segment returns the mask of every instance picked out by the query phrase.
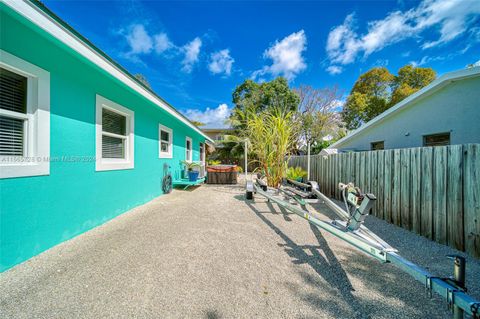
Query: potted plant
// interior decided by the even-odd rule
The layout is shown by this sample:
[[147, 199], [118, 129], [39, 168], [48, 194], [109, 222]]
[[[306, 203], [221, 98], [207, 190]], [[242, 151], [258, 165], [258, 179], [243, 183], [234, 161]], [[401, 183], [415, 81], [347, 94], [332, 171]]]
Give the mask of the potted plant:
[[188, 175], [189, 181], [195, 181], [198, 179], [199, 171], [194, 170], [194, 168], [202, 166], [198, 163], [194, 162], [182, 161], [182, 164], [184, 164], [188, 172]]
[[289, 167], [288, 166], [286, 175], [287, 179], [289, 179], [301, 182], [303, 181], [303, 178], [307, 176], [307, 172], [300, 167], [298, 166], [296, 167]]

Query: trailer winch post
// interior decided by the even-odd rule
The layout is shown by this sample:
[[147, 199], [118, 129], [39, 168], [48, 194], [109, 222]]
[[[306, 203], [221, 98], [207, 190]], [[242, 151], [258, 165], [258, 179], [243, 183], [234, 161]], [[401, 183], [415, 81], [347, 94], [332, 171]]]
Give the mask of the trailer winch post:
[[376, 197], [372, 194], [365, 194], [364, 198], [361, 203], [360, 207], [356, 208], [354, 212], [348, 222], [347, 227], [350, 231], [353, 231], [359, 228], [364, 221], [370, 210], [373, 206], [376, 200]]

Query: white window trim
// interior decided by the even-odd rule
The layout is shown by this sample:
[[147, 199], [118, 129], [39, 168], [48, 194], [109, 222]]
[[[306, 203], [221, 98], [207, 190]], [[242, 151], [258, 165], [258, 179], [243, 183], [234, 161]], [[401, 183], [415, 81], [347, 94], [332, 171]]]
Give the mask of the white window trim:
[[[193, 160], [193, 145], [192, 140], [191, 138], [187, 136], [185, 140], [185, 160], [188, 162], [192, 162]], [[187, 158], [187, 141], [190, 141], [190, 158]]]
[[4, 156], [0, 157], [0, 178], [8, 178], [47, 175], [50, 175], [50, 73], [47, 71], [38, 67], [3, 50], [0, 50], [0, 65], [4, 68], [21, 75], [27, 77], [27, 113], [21, 116], [15, 112], [11, 112], [6, 110], [0, 110], [0, 114], [6, 115], [10, 117], [16, 116], [25, 119], [25, 125], [24, 156]]
[[[159, 124], [159, 158], [173, 158], [173, 130], [161, 124]], [[164, 131], [168, 133], [169, 135], [169, 139], [168, 144], [169, 142], [168, 152], [162, 152], [161, 147], [161, 141], [162, 143], [161, 136], [161, 131]]]
[[[134, 169], [134, 112], [131, 110], [120, 105], [97, 94], [96, 97], [96, 171], [118, 170], [127, 169]], [[125, 116], [127, 120], [126, 127], [125, 153], [126, 157], [125, 159], [118, 159], [102, 158], [102, 109], [105, 108]]]
[[198, 143], [204, 146], [202, 148], [201, 146], [200, 152], [201, 150], [200, 157], [204, 159], [200, 162], [205, 166], [206, 160], [206, 143], [204, 142], [200, 142], [202, 143]]

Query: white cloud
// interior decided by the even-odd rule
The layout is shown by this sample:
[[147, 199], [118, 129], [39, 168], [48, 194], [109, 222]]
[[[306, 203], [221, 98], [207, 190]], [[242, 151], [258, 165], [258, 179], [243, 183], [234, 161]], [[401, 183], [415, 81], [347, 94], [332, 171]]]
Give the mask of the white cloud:
[[306, 49], [306, 45], [307, 41], [306, 36], [303, 30], [291, 34], [280, 41], [277, 40], [273, 45], [264, 52], [264, 58], [272, 59], [272, 64], [254, 72], [251, 77], [256, 78], [261, 75], [270, 74], [274, 76], [282, 75], [289, 80], [293, 80], [298, 74], [306, 69], [307, 65], [302, 54]]
[[477, 22], [480, 11], [480, 1], [450, 0], [425, 0], [417, 7], [404, 12], [400, 11], [391, 12], [384, 19], [368, 22], [366, 34], [359, 34], [356, 30], [356, 23], [354, 14], [347, 15], [343, 24], [333, 28], [328, 37], [326, 50], [331, 63], [347, 65], [354, 62], [361, 53], [365, 57], [382, 49], [387, 46], [401, 41], [408, 38], [416, 37], [421, 38], [421, 33], [428, 29], [439, 30], [440, 35], [437, 40], [425, 42], [421, 48], [426, 49], [449, 42], [465, 32]]
[[230, 53], [228, 49], [223, 50], [212, 53], [210, 57], [211, 61], [208, 66], [209, 70], [214, 74], [224, 73], [225, 75], [229, 76], [231, 73], [232, 66], [235, 60], [230, 56]]
[[329, 74], [334, 75], [339, 74], [343, 72], [343, 68], [339, 66], [333, 65], [332, 65], [328, 67], [327, 66], [326, 70]]
[[224, 128], [228, 126], [225, 122], [229, 117], [231, 113], [232, 108], [229, 108], [227, 104], [221, 104], [216, 108], [207, 108], [203, 111], [198, 109], [188, 109], [184, 112], [187, 117], [191, 120], [200, 122], [205, 124], [204, 128]]
[[161, 33], [154, 36], [154, 41], [155, 51], [157, 54], [161, 54], [167, 50], [173, 47], [174, 47], [173, 43], [170, 41], [166, 33]]
[[142, 54], [150, 53], [153, 47], [153, 43], [152, 39], [146, 31], [144, 26], [140, 24], [136, 24], [131, 26], [129, 31], [126, 37], [128, 43], [131, 49], [130, 54], [137, 54], [144, 53]]
[[185, 45], [184, 45], [182, 49], [185, 55], [181, 65], [183, 65], [182, 70], [187, 73], [191, 73], [193, 69], [193, 66], [198, 62], [199, 58], [200, 51], [202, 44], [202, 40], [198, 37], [195, 38], [195, 39]]
[[138, 54], [149, 54], [154, 51], [158, 54], [161, 54], [170, 49], [175, 47], [173, 43], [169, 39], [166, 33], [163, 32], [152, 36], [150, 35], [143, 24], [134, 24], [128, 28], [128, 32], [125, 37], [130, 48], [130, 51], [125, 54], [128, 58], [134, 59], [138, 59]]

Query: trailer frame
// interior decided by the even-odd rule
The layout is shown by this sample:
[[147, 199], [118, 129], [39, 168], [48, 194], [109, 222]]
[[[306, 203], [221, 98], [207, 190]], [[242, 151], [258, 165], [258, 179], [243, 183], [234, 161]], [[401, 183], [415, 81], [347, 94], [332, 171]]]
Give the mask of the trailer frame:
[[[287, 194], [289, 192], [282, 188], [276, 189], [269, 188], [260, 178], [253, 182], [247, 180], [246, 193], [246, 199], [254, 200], [254, 194], [260, 195], [269, 200], [305, 219], [310, 223], [330, 233], [340, 239], [345, 241], [370, 256], [384, 263], [391, 263], [411, 276], [424, 285], [427, 292], [431, 298], [433, 291], [446, 300], [448, 309], [453, 309], [453, 318], [458, 319], [464, 318], [464, 314], [475, 319], [480, 319], [480, 302], [467, 294], [465, 286], [465, 261], [461, 262], [462, 257], [456, 256], [450, 256], [455, 262], [455, 278], [443, 278], [432, 275], [425, 269], [415, 264], [398, 254], [397, 250], [384, 241], [363, 225], [363, 221], [368, 213], [370, 207], [363, 207], [364, 211], [356, 212], [351, 216], [324, 194], [320, 192], [316, 183], [311, 181], [306, 183], [288, 180], [288, 182], [296, 187], [306, 190], [324, 203], [342, 219], [340, 220], [323, 221], [312, 215], [304, 205], [301, 209], [294, 204], [300, 202]], [[374, 201], [375, 197], [370, 194], [366, 194], [369, 200]], [[287, 197], [287, 201], [278, 197], [280, 193]], [[361, 219], [357, 217], [361, 214]]]

